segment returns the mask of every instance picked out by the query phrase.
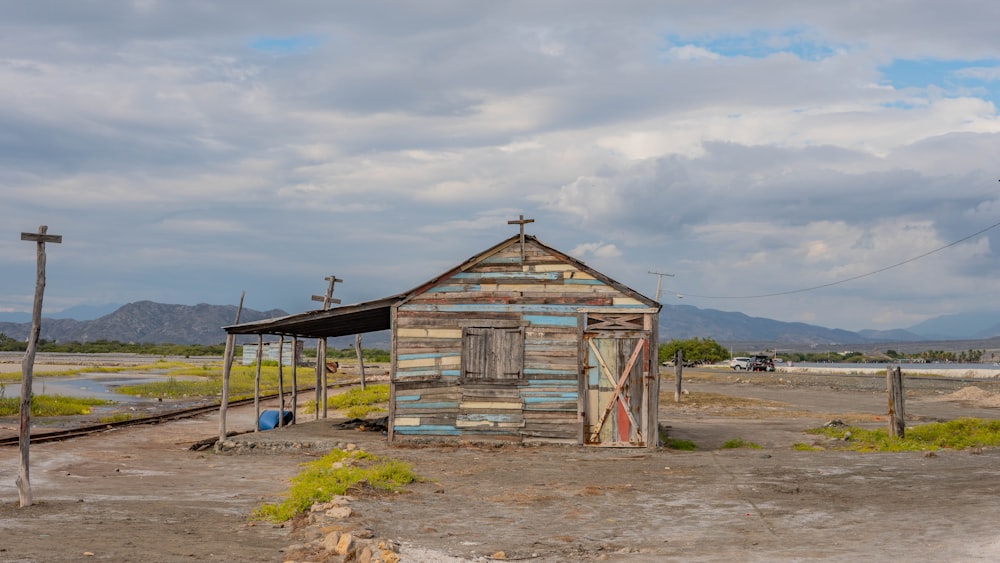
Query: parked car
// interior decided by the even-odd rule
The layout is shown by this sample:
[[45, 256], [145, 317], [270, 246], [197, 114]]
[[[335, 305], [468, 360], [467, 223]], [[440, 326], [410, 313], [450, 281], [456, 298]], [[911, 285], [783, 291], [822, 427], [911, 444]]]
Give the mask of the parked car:
[[738, 370], [749, 371], [751, 364], [751, 357], [735, 357], [730, 360], [730, 367], [734, 370]]
[[775, 371], [775, 367], [773, 361], [770, 356], [764, 355], [755, 355], [750, 358], [749, 371], [764, 371], [771, 372]]

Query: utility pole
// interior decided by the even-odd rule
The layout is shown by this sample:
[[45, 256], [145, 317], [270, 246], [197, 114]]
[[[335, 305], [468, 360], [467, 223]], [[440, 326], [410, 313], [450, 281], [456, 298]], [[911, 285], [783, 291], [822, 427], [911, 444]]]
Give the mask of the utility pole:
[[658, 303], [660, 302], [661, 290], [661, 285], [663, 276], [674, 277], [674, 274], [657, 272], [651, 270], [647, 273], [651, 274], [659, 276], [658, 277], [655, 299]]
[[47, 235], [47, 226], [41, 225], [37, 233], [21, 232], [21, 240], [37, 242], [37, 273], [32, 316], [32, 322], [27, 349], [22, 364], [22, 375], [19, 420], [20, 424], [19, 431], [20, 466], [16, 483], [19, 495], [19, 507], [32, 506], [32, 496], [29, 473], [30, 419], [33, 367], [40, 333], [43, 297], [45, 285], [45, 270], [46, 264], [45, 243], [62, 243], [62, 235]]
[[[320, 418], [320, 411], [322, 408], [322, 417], [326, 419], [328, 414], [327, 405], [327, 375], [326, 364], [327, 342], [326, 338], [317, 340], [316, 392], [316, 419]], [[344, 280], [338, 278], [334, 275], [323, 278], [329, 282], [326, 293], [322, 296], [316, 295], [312, 295], [312, 300], [322, 302], [324, 311], [329, 309], [331, 304], [340, 304], [341, 300], [332, 297], [336, 283], [343, 283]]]

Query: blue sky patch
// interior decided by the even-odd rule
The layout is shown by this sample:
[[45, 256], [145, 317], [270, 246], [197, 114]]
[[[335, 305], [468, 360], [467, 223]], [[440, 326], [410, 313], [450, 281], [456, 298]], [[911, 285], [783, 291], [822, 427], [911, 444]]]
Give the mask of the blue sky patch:
[[803, 60], [820, 60], [830, 57], [838, 50], [835, 46], [814, 40], [806, 30], [801, 28], [792, 28], [781, 30], [756, 30], [743, 35], [726, 35], [707, 37], [683, 37], [676, 35], [667, 35], [668, 47], [688, 45], [702, 48], [725, 57], [765, 58], [774, 54], [785, 53], [791, 54]]
[[925, 59], [917, 60], [899, 59], [881, 68], [884, 83], [897, 89], [908, 88], [926, 89], [933, 87], [939, 88], [942, 94], [949, 97], [962, 96], [972, 96], [979, 97], [992, 101], [996, 106], [1000, 100], [1000, 60], [976, 60], [970, 61]]
[[278, 37], [262, 37], [254, 39], [249, 43], [250, 48], [255, 50], [272, 54], [288, 55], [304, 53], [309, 51], [320, 44], [319, 39], [313, 36], [306, 36]]

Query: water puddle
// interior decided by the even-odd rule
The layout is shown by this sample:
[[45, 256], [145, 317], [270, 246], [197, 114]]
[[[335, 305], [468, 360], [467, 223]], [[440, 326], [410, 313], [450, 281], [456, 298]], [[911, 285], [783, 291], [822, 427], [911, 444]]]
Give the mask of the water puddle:
[[[148, 402], [151, 398], [128, 395], [114, 392], [118, 387], [171, 380], [199, 380], [198, 376], [174, 376], [170, 377], [160, 374], [144, 372], [121, 372], [113, 374], [96, 373], [92, 374], [85, 373], [73, 376], [45, 377], [33, 377], [32, 382], [32, 390], [35, 395], [58, 395], [101, 399], [122, 403], [135, 403]], [[11, 397], [19, 397], [21, 392], [21, 382], [0, 383], [0, 396]]]

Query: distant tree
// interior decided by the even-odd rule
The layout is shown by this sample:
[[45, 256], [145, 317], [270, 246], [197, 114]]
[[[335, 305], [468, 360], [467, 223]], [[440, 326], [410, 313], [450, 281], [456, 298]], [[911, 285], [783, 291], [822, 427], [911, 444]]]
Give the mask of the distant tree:
[[724, 360], [729, 357], [729, 351], [710, 337], [703, 339], [696, 337], [682, 340], [676, 339], [660, 345], [658, 349], [658, 359], [661, 363], [673, 358], [678, 349], [683, 350], [685, 360], [708, 363], [713, 363]]

